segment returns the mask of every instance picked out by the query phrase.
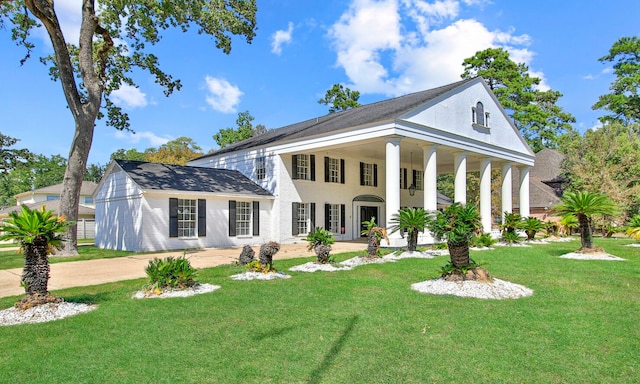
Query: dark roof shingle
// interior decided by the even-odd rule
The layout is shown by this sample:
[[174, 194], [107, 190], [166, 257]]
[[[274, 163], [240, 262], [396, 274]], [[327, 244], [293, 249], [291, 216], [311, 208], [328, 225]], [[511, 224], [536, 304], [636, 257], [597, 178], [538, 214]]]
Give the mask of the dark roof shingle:
[[170, 191], [207, 192], [231, 194], [250, 194], [264, 196], [272, 195], [238, 171], [223, 169], [175, 165], [129, 160], [114, 160], [142, 189]]

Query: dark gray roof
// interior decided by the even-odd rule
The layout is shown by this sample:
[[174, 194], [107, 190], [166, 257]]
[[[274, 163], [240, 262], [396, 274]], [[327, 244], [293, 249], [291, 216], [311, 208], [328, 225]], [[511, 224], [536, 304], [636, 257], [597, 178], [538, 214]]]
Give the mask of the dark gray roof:
[[561, 174], [561, 167], [562, 161], [566, 158], [563, 154], [556, 150], [546, 148], [536, 153], [535, 163], [530, 172], [530, 177], [535, 177], [544, 182], [562, 181]]
[[222, 154], [275, 143], [280, 141], [301, 139], [306, 137], [325, 134], [331, 132], [381, 121], [393, 120], [421, 105], [464, 84], [478, 79], [478, 78], [464, 80], [429, 90], [409, 94], [395, 98], [365, 105], [345, 111], [326, 115], [276, 129], [270, 130], [265, 133], [228, 146], [200, 157], [199, 159]]
[[143, 189], [171, 191], [207, 192], [237, 194], [249, 194], [266, 196], [272, 195], [238, 171], [223, 169], [175, 165], [129, 160], [113, 160]]

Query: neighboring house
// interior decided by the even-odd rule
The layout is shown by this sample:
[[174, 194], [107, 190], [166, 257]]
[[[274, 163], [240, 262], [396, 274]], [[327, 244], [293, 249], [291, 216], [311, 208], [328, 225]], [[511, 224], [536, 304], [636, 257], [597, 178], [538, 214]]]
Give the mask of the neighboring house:
[[[353, 240], [361, 237], [362, 222], [374, 217], [380, 226], [389, 226], [392, 215], [405, 206], [434, 210], [447, 203], [437, 191], [436, 180], [439, 173], [453, 173], [455, 181], [455, 201], [466, 203], [466, 172], [480, 171], [480, 209], [484, 231], [491, 231], [491, 169], [501, 169], [503, 176], [501, 211], [513, 210], [512, 170], [519, 167], [524, 174], [517, 186], [522, 209], [528, 215], [529, 169], [534, 163], [534, 155], [482, 78], [476, 78], [323, 116], [267, 132], [195, 159], [177, 173], [167, 174], [167, 185], [172, 180], [191, 179], [190, 169], [211, 169], [211, 183], [215, 184], [216, 172], [237, 170], [237, 179], [244, 187], [231, 196], [224, 190], [192, 189], [188, 186], [174, 185], [170, 188], [137, 185], [132, 173], [117, 162], [111, 164], [95, 195], [99, 245], [115, 249], [143, 250], [178, 249], [194, 246], [208, 246], [255, 244], [270, 240], [286, 243], [301, 241], [316, 227], [323, 227], [332, 232], [337, 240]], [[187, 199], [192, 206], [197, 199], [206, 200], [206, 214], [191, 216], [195, 223], [188, 223], [184, 217], [177, 217], [178, 225], [206, 225], [205, 237], [198, 237], [192, 231], [172, 238], [170, 198]], [[392, 246], [403, 246], [407, 242], [397, 233], [390, 236]], [[153, 241], [145, 240], [146, 222], [154, 227]], [[253, 224], [259, 211], [260, 233], [254, 236]], [[233, 228], [243, 227], [243, 236], [233, 235]], [[251, 192], [256, 186], [265, 191], [263, 195]], [[260, 203], [258, 212], [252, 204], [253, 200]], [[433, 241], [425, 235], [420, 242]], [[242, 215], [238, 209], [238, 202], [242, 202]], [[151, 205], [147, 196], [155, 198]], [[116, 208], [126, 212], [116, 214]]]
[[[563, 192], [563, 186], [567, 181], [561, 177], [561, 167], [562, 161], [566, 158], [563, 154], [556, 150], [550, 149], [544, 149], [536, 154], [534, 166], [530, 169], [530, 199], [529, 203], [530, 209], [530, 216], [538, 218], [545, 221], [551, 219], [551, 207], [559, 203]], [[517, 170], [514, 174], [514, 180], [518, 180], [519, 176], [519, 172]], [[514, 203], [514, 210], [519, 211], [519, 202]]]
[[[50, 210], [56, 213], [60, 212], [60, 195], [62, 191], [62, 183], [21, 193], [14, 196], [17, 203], [15, 207], [10, 207], [0, 210], [0, 217], [6, 217], [9, 212], [19, 210], [21, 205], [25, 205], [31, 209], [40, 209], [43, 205], [46, 210]], [[83, 181], [80, 193], [80, 200], [78, 208], [77, 235], [79, 239], [94, 237], [95, 217], [95, 205], [92, 197], [98, 184], [88, 181]]]

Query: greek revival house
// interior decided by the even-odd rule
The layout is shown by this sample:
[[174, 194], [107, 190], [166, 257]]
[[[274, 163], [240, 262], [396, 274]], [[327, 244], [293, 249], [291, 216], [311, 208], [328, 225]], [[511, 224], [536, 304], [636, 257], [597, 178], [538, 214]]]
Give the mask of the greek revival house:
[[[362, 222], [374, 217], [380, 226], [390, 226], [390, 218], [402, 207], [422, 207], [431, 211], [451, 202], [436, 190], [436, 177], [442, 173], [453, 173], [455, 180], [455, 201], [466, 203], [466, 172], [480, 172], [480, 211], [485, 232], [491, 231], [491, 169], [500, 169], [502, 174], [501, 197], [501, 211], [512, 212], [515, 188], [521, 215], [529, 216], [529, 169], [534, 163], [534, 155], [482, 78], [475, 78], [315, 118], [277, 129], [229, 146], [191, 161], [186, 167], [116, 161], [111, 164], [95, 195], [97, 228], [96, 243], [102, 247], [140, 251], [202, 247], [239, 246], [272, 240], [284, 243], [300, 241], [316, 226], [332, 231], [337, 240], [352, 240], [361, 237]], [[391, 246], [402, 246], [407, 243], [397, 233], [391, 236]], [[515, 168], [520, 176], [514, 182], [512, 176]], [[426, 233], [421, 241], [432, 241]]]

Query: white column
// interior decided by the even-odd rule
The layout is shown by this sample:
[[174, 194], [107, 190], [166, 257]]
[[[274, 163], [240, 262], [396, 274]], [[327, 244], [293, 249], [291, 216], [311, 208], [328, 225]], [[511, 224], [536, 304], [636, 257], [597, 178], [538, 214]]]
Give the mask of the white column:
[[464, 151], [454, 153], [455, 158], [454, 193], [454, 201], [462, 204], [466, 204], [466, 152]]
[[[387, 227], [392, 226], [391, 219], [394, 214], [397, 214], [400, 208], [400, 187], [399, 183], [400, 177], [400, 145], [401, 137], [397, 136], [387, 138], [385, 150], [386, 150], [386, 180], [385, 184], [386, 194], [386, 223], [379, 222], [379, 225]], [[399, 231], [389, 235], [392, 246], [397, 246], [401, 237]]]
[[530, 201], [529, 199], [530, 189], [529, 177], [530, 167], [524, 166], [519, 168], [520, 172], [519, 198], [520, 215], [523, 217], [530, 217]]
[[483, 229], [483, 232], [487, 233], [491, 233], [491, 196], [491, 158], [481, 159], [480, 166], [480, 212]]
[[504, 220], [504, 212], [512, 213], [512, 173], [511, 171], [512, 165], [509, 161], [508, 163], [504, 164], [502, 168], [502, 185], [501, 192], [502, 204], [501, 215]]
[[423, 147], [424, 169], [424, 209], [427, 211], [433, 211], [437, 210], [437, 144], [435, 144]]

